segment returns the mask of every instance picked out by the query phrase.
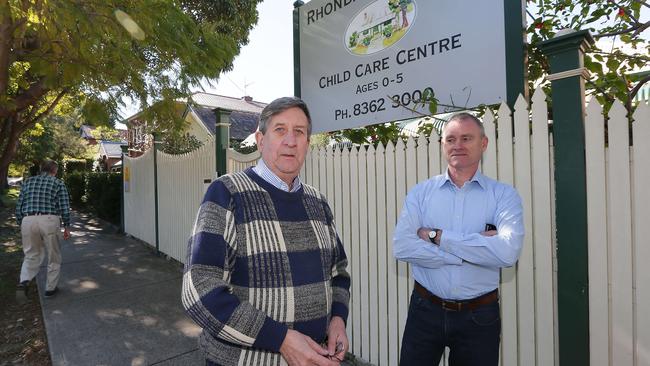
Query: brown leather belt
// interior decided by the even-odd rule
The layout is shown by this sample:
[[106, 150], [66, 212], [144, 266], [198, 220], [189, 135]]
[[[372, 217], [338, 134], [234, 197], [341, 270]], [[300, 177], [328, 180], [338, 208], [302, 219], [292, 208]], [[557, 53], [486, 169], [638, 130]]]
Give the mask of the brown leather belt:
[[498, 301], [498, 292], [496, 289], [488, 293], [472, 299], [455, 301], [442, 299], [430, 292], [416, 281], [414, 287], [419, 295], [435, 304], [440, 305], [444, 310], [455, 311], [472, 310], [480, 306], [490, 304]]

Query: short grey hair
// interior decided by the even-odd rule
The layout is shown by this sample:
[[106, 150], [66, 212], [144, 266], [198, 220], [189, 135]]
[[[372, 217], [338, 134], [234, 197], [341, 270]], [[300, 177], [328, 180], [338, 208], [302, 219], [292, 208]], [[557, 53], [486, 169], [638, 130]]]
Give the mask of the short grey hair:
[[465, 112], [461, 112], [456, 114], [455, 114], [443, 125], [442, 129], [442, 133], [444, 136], [444, 131], [445, 131], [448, 124], [454, 121], [456, 121], [469, 120], [473, 122], [479, 127], [481, 132], [481, 136], [485, 136], [485, 129], [483, 124], [482, 121], [475, 116], [469, 113]]
[[41, 173], [55, 174], [57, 172], [58, 168], [58, 164], [54, 161], [47, 159], [41, 162], [40, 169]]
[[276, 99], [267, 105], [261, 112], [259, 119], [258, 129], [264, 134], [266, 133], [268, 121], [274, 116], [287, 110], [293, 108], [298, 108], [302, 110], [306, 116], [308, 121], [308, 136], [311, 135], [312, 126], [310, 114], [307, 105], [302, 99], [295, 97], [282, 97], [277, 99]]

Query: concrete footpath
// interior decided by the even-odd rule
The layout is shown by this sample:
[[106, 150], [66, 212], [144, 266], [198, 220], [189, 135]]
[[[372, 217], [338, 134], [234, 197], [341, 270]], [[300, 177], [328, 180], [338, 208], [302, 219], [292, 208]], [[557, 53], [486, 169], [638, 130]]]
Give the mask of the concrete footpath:
[[180, 299], [182, 278], [182, 268], [178, 263], [156, 256], [150, 247], [140, 242], [114, 233], [114, 229], [86, 215], [74, 212], [71, 239], [62, 242], [62, 253], [63, 261], [58, 293], [52, 298], [43, 298], [46, 267], [42, 267], [37, 278], [52, 364], [56, 366], [85, 365], [201, 365], [197, 349], [197, 338], [201, 329], [185, 315]]

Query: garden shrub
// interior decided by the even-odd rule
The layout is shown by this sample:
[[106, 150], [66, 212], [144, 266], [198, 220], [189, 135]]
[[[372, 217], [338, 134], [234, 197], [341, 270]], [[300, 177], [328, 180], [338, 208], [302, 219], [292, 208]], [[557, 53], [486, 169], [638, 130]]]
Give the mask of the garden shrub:
[[85, 159], [69, 159], [64, 161], [64, 169], [59, 169], [64, 171], [66, 175], [75, 172], [81, 172], [88, 171], [92, 170], [92, 160], [89, 161]]
[[122, 174], [120, 173], [93, 172], [88, 174], [86, 193], [88, 206], [92, 208], [95, 214], [99, 217], [117, 225], [121, 223], [122, 184]]
[[75, 171], [67, 174], [63, 178], [69, 194], [70, 202], [72, 206], [78, 208], [84, 205], [83, 199], [86, 192], [86, 173], [79, 171]]

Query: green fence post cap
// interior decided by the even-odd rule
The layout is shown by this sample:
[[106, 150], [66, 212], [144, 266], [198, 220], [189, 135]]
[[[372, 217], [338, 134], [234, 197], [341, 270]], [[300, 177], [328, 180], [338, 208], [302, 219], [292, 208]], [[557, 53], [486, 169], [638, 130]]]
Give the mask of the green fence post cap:
[[577, 31], [570, 29], [558, 32], [554, 38], [541, 42], [537, 47], [547, 56], [578, 48], [581, 48], [583, 51], [595, 43], [594, 39], [588, 30], [583, 30]]

